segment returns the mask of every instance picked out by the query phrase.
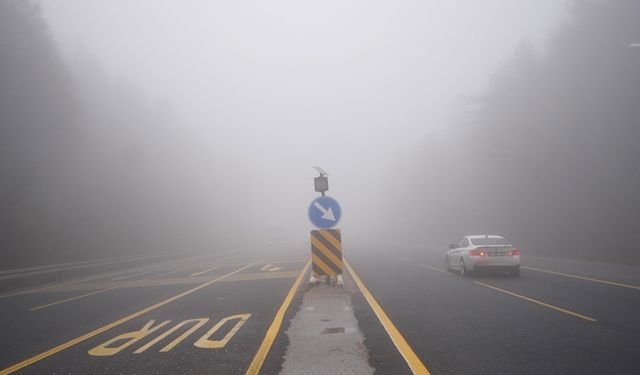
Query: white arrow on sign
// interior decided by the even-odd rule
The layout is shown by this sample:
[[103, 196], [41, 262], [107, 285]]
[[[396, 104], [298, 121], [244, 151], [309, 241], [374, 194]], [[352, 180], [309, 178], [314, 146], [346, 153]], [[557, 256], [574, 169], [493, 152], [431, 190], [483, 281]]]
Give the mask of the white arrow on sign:
[[314, 205], [316, 208], [320, 210], [323, 214], [321, 218], [332, 221], [336, 221], [331, 207], [327, 209], [324, 208], [319, 202], [315, 202]]

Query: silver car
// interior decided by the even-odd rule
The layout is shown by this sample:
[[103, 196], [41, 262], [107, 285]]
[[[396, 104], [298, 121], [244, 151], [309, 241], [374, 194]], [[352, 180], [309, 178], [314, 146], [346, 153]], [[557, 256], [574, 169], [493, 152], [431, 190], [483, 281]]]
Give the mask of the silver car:
[[446, 266], [449, 271], [457, 271], [461, 275], [481, 269], [500, 271], [507, 271], [513, 276], [518, 276], [520, 272], [520, 251], [509, 243], [505, 238], [495, 235], [466, 235], [458, 243], [450, 245], [445, 257]]

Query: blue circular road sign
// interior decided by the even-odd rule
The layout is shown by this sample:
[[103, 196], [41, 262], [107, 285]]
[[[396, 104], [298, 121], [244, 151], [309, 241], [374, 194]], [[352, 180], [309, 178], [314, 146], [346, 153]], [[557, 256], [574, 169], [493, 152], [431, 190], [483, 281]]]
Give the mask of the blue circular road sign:
[[339, 221], [341, 217], [341, 208], [337, 200], [327, 196], [322, 196], [313, 200], [309, 206], [308, 211], [308, 217], [313, 225], [321, 229], [333, 228]]

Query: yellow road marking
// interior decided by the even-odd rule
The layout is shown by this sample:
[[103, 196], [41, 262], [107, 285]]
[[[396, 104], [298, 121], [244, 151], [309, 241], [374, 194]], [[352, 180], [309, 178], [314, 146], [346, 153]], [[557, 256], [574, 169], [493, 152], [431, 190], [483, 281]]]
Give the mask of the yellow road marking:
[[426, 367], [416, 354], [375, 299], [360, 279], [355, 273], [351, 267], [348, 261], [345, 260], [345, 264], [349, 272], [352, 276], [355, 282], [388, 334], [414, 374], [431, 374]]
[[54, 302], [46, 304], [31, 308], [29, 308], [29, 311], [35, 311], [54, 306], [64, 303], [69, 302], [101, 293], [125, 287], [157, 278], [169, 275], [174, 273], [179, 272], [179, 269], [159, 275], [155, 275], [139, 280], [132, 281], [127, 283], [121, 284], [80, 295], [68, 298]]
[[27, 309], [30, 311], [37, 311], [46, 308], [58, 305], [64, 303], [69, 302], [101, 293], [113, 290], [118, 288], [117, 286], [109, 288], [102, 289], [88, 293], [68, 298], [54, 302]]
[[[171, 320], [167, 320], [154, 326], [155, 320], [152, 319], [141, 328], [141, 329], [120, 334], [97, 346], [89, 350], [87, 354], [94, 356], [112, 356], [143, 339], [171, 322]], [[113, 344], [118, 343], [119, 345], [113, 347]]]
[[[101, 276], [96, 276], [79, 280], [75, 280], [67, 282], [58, 283], [21, 291], [15, 292], [10, 294], [0, 295], [0, 299], [14, 296], [26, 294], [33, 293], [44, 290], [52, 289], [53, 288], [67, 286], [88, 281], [99, 279], [105, 277], [104, 275], [99, 275]], [[115, 274], [115, 275], [122, 274], [128, 271], [123, 271]]]
[[298, 275], [298, 271], [292, 270], [294, 271], [276, 271], [265, 273], [249, 273], [237, 275], [229, 278], [225, 282], [241, 281], [256, 280], [261, 280], [283, 278], [294, 278]]
[[294, 260], [278, 261], [273, 261], [272, 265], [273, 264], [275, 265], [278, 264], [282, 264], [299, 263], [303, 263], [307, 261], [309, 259], [305, 257], [298, 260]]
[[190, 275], [189, 277], [199, 276], [205, 274], [209, 272], [217, 269], [218, 267], [217, 265], [202, 271], [196, 272]]
[[3, 295], [0, 295], [0, 299], [20, 295], [27, 294], [40, 291], [54, 288], [67, 286], [99, 278], [97, 277], [93, 278], [73, 281], [69, 282], [59, 283], [42, 287], [26, 290], [21, 291]]
[[[530, 302], [538, 304], [573, 316], [590, 321], [594, 322], [598, 321], [596, 319], [574, 312], [560, 307], [545, 303], [541, 301], [528, 297], [511, 292], [494, 286], [477, 281], [474, 281], [476, 284], [493, 289], [512, 296], [526, 300]], [[421, 266], [440, 272], [445, 273], [449, 275], [453, 275], [445, 270], [440, 268], [431, 266], [426, 264], [420, 263]]]
[[196, 324], [189, 329], [160, 350], [160, 352], [164, 352], [169, 351], [174, 347], [185, 339], [209, 321], [209, 318], [201, 318], [195, 319], [185, 320], [179, 323], [172, 328], [162, 334], [138, 349], [134, 353], [138, 354], [143, 352], [152, 346], [161, 341], [185, 325], [195, 322]]
[[[207, 349], [216, 349], [223, 348], [228, 342], [239, 330], [250, 317], [253, 314], [238, 314], [224, 318], [217, 323], [199, 339], [193, 345], [197, 347]], [[220, 329], [226, 322], [235, 319], [240, 319], [236, 323], [227, 333], [222, 339], [211, 340], [210, 337]]]
[[539, 272], [561, 276], [567, 277], [599, 283], [616, 286], [639, 290], [640, 290], [640, 286], [622, 283], [605, 280], [599, 279], [583, 276], [578, 275], [559, 272], [546, 270], [532, 267], [521, 266], [521, 268], [533, 271]]
[[[136, 288], [175, 285], [197, 285], [210, 280], [214, 276], [203, 276], [190, 278], [186, 277], [166, 277], [156, 280], [151, 280], [141, 281], [130, 284], [122, 284], [118, 289]], [[252, 273], [241, 273], [220, 281], [225, 282], [247, 281], [286, 278], [290, 278], [294, 279], [298, 276], [299, 270], [286, 271], [281, 271], [266, 272]], [[113, 284], [107, 283], [88, 284], [65, 288], [58, 290], [65, 292], [83, 292], [87, 293], [95, 290], [108, 288]]]
[[193, 293], [210, 285], [249, 268], [261, 262], [262, 260], [255, 262], [202, 284], [172, 297], [143, 309], [92, 331], [55, 347], [49, 350], [36, 355], [13, 365], [0, 371], [0, 375], [7, 375], [26, 367], [87, 340], [118, 326], [176, 300]]
[[286, 312], [292, 300], [294, 295], [298, 288], [312, 261], [307, 261], [305, 266], [295, 281], [276, 314], [259, 348], [245, 374], [248, 375], [258, 375], [269, 351], [272, 346], [279, 331]]
[[552, 309], [572, 316], [592, 322], [597, 322], [597, 320], [588, 316], [577, 313], [554, 305], [548, 304], [544, 302], [509, 291], [487, 284], [478, 281], [474, 281], [474, 283], [509, 295]]

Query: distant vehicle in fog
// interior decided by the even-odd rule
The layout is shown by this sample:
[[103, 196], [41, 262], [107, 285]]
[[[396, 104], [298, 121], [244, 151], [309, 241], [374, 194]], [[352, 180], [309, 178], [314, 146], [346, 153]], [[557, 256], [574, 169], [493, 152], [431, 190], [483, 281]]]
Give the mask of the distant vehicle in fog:
[[512, 246], [505, 238], [495, 235], [466, 235], [459, 242], [450, 245], [445, 257], [445, 261], [448, 272], [456, 271], [461, 275], [480, 270], [503, 271], [507, 271], [513, 276], [518, 276], [520, 272], [520, 251]]

